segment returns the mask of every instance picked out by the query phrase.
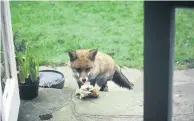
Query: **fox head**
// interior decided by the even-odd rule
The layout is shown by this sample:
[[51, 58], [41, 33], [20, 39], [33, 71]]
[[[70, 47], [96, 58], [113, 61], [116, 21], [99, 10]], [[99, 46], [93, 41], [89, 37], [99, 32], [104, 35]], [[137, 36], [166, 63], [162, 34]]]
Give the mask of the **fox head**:
[[78, 51], [69, 50], [68, 53], [70, 60], [71, 67], [75, 73], [79, 81], [83, 84], [88, 81], [88, 77], [91, 71], [94, 67], [94, 64], [95, 58], [97, 54], [98, 50], [96, 49], [88, 50], [84, 50], [84, 49], [82, 50], [76, 50]]

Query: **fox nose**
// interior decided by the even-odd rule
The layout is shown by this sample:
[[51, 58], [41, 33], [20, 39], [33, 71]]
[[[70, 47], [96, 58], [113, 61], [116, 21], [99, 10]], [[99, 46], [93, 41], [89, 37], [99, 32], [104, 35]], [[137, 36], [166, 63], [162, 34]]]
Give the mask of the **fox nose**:
[[83, 81], [81, 82], [84, 82], [85, 84], [86, 80], [85, 78], [81, 80]]

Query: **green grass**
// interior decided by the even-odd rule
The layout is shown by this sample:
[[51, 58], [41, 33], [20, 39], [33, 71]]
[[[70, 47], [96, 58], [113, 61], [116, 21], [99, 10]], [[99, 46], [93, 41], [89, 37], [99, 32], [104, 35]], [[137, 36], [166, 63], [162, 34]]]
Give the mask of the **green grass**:
[[176, 38], [175, 47], [175, 56], [176, 68], [194, 68], [194, 9], [190, 9], [187, 8], [183, 9], [177, 9], [176, 12], [176, 35], [175, 40]]
[[[13, 29], [14, 32], [18, 32], [20, 38], [16, 41], [23, 39], [27, 41], [33, 54], [40, 57], [40, 63], [45, 65], [50, 64], [62, 64], [67, 62], [68, 57], [65, 51], [69, 49], [88, 48], [97, 48], [101, 51], [111, 55], [120, 66], [125, 66], [129, 67], [142, 68], [143, 64], [143, 2], [139, 1], [140, 2], [59, 2], [11, 2], [11, 9]], [[177, 68], [183, 68], [189, 66], [185, 59], [190, 60], [194, 59], [194, 39], [194, 10], [185, 10], [179, 9], [176, 23], [177, 27], [176, 38], [176, 54], [175, 59], [177, 62]], [[185, 47], [184, 43], [187, 43], [187, 47]]]

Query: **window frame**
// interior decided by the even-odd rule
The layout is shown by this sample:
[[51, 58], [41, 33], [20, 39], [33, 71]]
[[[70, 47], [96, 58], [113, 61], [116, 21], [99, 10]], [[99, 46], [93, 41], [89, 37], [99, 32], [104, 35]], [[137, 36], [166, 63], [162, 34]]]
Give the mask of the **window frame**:
[[20, 103], [19, 90], [17, 75], [16, 65], [15, 54], [13, 39], [12, 27], [11, 22], [11, 18], [9, 1], [1, 1], [1, 43], [3, 46], [4, 53], [5, 71], [5, 87], [3, 92], [1, 92], [1, 107], [2, 105], [1, 112], [2, 120], [5, 121], [17, 121], [18, 117]]
[[174, 55], [175, 21], [175, 8], [194, 8], [194, 2], [176, 1], [177, 2], [171, 1], [144, 1], [144, 117], [144, 121], [172, 121], [172, 89], [173, 69]]

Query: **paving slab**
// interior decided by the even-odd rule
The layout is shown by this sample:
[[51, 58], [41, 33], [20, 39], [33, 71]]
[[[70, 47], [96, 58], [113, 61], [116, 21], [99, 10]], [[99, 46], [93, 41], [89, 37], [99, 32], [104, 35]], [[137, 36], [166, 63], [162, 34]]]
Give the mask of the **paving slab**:
[[[66, 85], [63, 89], [45, 89], [41, 88], [38, 97], [30, 101], [21, 101], [20, 110], [18, 121], [41, 121], [39, 115], [47, 114], [51, 113], [53, 117], [44, 121], [143, 121], [143, 72], [139, 70], [135, 69], [122, 69], [123, 74], [127, 76], [129, 80], [133, 80], [135, 86], [134, 90], [129, 90], [121, 88], [116, 85], [112, 82], [108, 83], [109, 88], [109, 92], [100, 92], [100, 96], [96, 99], [81, 100], [75, 97], [74, 93], [77, 88], [76, 80], [72, 77], [72, 73], [69, 67], [54, 67], [56, 68], [48, 67], [41, 67], [41, 69], [52, 69], [57, 70], [63, 73], [65, 77], [65, 81]], [[194, 79], [193, 81], [194, 69], [188, 70], [176, 70], [174, 74], [173, 93], [173, 121], [194, 121]]]
[[53, 89], [45, 88], [40, 91], [39, 92], [39, 96], [34, 99], [29, 101], [23, 100], [21, 100], [21, 102], [19, 114], [18, 121], [38, 121], [39, 119], [39, 115], [42, 115], [52, 113], [59, 110], [60, 108], [65, 107], [67, 106], [70, 100], [71, 102], [71, 98], [72, 92], [75, 90], [69, 89], [67, 88], [63, 90], [59, 89]]
[[74, 110], [72, 110], [72, 106], [73, 108], [72, 104], [67, 104], [69, 105], [66, 105], [62, 107], [58, 110], [53, 113], [53, 118], [48, 121], [78, 121], [79, 120], [79, 116], [77, 116], [74, 112]]
[[72, 68], [67, 67], [69, 66], [66, 66], [62, 67], [56, 67], [56, 70], [59, 71], [64, 74], [65, 78], [65, 87], [68, 87], [73, 89], [77, 89], [78, 87], [76, 79], [73, 77], [73, 73], [71, 69]]
[[181, 83], [190, 82], [194, 82], [194, 69], [189, 69], [187, 70], [178, 70], [174, 71], [173, 78], [174, 81], [177, 82], [183, 82]]
[[[74, 101], [76, 111], [80, 114], [96, 115], [98, 115], [96, 114], [105, 116], [108, 115], [116, 115], [120, 116], [125, 115], [142, 115], [143, 113], [143, 94], [135, 94], [134, 92], [126, 91], [124, 92], [112, 92], [106, 93], [108, 92], [102, 92], [101, 91], [100, 96], [98, 99], [94, 99], [84, 100], [86, 101], [79, 100], [74, 96], [72, 97], [73, 103]], [[128, 109], [130, 110], [127, 110]]]

